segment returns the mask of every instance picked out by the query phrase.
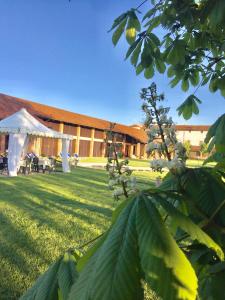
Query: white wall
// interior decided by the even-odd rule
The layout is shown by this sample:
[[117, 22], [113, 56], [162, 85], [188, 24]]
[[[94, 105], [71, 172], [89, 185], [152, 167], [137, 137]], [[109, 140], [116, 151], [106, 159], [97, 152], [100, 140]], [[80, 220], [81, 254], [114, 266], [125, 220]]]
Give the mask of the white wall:
[[189, 140], [192, 146], [198, 146], [202, 143], [200, 142], [204, 142], [205, 136], [206, 138], [207, 131], [176, 131], [176, 134], [179, 141], [182, 142]]

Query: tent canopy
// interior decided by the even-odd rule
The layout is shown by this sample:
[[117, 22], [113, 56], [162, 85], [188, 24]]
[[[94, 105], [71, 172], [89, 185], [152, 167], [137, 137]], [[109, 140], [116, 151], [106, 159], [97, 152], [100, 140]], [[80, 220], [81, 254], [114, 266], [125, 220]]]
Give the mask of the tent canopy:
[[4, 119], [0, 121], [0, 134], [15, 134], [20, 133], [24, 134], [37, 136], [42, 137], [46, 137], [63, 139], [72, 140], [74, 137], [71, 135], [64, 134], [53, 130], [44, 125], [31, 115], [27, 110], [23, 108], [17, 112]]
[[73, 140], [74, 136], [65, 134], [53, 130], [47, 127], [40, 122], [36, 119], [23, 108], [17, 112], [10, 116], [0, 121], [0, 134], [9, 134], [8, 159], [8, 172], [9, 176], [16, 176], [19, 169], [19, 165], [22, 154], [28, 143], [30, 135], [41, 137], [57, 138], [62, 140], [62, 162], [63, 172], [70, 172], [70, 169], [67, 156], [69, 149], [70, 140]]

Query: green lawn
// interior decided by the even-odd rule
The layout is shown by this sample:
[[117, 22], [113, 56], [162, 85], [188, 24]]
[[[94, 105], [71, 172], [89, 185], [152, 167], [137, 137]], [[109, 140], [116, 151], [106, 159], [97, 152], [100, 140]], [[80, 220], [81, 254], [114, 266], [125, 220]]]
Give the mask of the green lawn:
[[[149, 167], [149, 159], [145, 160], [141, 159], [129, 159], [129, 166], [138, 167]], [[106, 163], [107, 159], [104, 157], [91, 157], [87, 158], [82, 158], [81, 157], [80, 162], [91, 163]], [[204, 160], [200, 160], [188, 159], [187, 162], [187, 166], [190, 167], [197, 167], [202, 165], [203, 161]]]
[[[61, 254], [70, 247], [78, 247], [98, 235], [109, 227], [112, 211], [117, 204], [112, 200], [111, 193], [107, 187], [107, 176], [104, 170], [97, 170], [81, 168], [78, 167], [70, 174], [59, 173], [50, 175], [46, 174], [39, 174], [14, 178], [0, 177], [0, 281], [0, 299], [17, 299], [26, 289], [32, 285], [40, 273], [44, 272], [51, 262], [52, 262]], [[150, 186], [153, 182], [154, 178], [159, 175], [152, 172], [136, 172], [139, 187]]]

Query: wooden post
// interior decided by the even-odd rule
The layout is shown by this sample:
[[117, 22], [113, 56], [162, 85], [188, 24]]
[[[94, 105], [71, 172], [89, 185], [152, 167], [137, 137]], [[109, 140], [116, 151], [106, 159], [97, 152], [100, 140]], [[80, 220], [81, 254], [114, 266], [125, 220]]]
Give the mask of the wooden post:
[[137, 143], [136, 148], [136, 157], [139, 158], [140, 158], [141, 154], [141, 144], [139, 143]]
[[132, 157], [134, 149], [134, 145], [132, 143], [130, 146], [129, 157]]
[[36, 140], [36, 153], [39, 157], [42, 153], [41, 153], [42, 139], [39, 137], [37, 137]]
[[80, 126], [77, 126], [77, 136], [75, 148], [75, 153], [79, 154], [79, 150], [80, 140], [80, 133], [81, 129]]
[[93, 157], [94, 144], [94, 140], [95, 130], [93, 127], [91, 130], [91, 137], [90, 144], [89, 153], [89, 157]]
[[106, 139], [106, 134], [104, 131], [104, 136], [103, 137], [104, 141], [102, 145], [104, 145], [102, 147], [102, 151], [101, 156], [104, 157], [106, 156], [106, 148], [107, 146], [105, 141]]
[[122, 147], [121, 151], [122, 150], [123, 157], [125, 157], [126, 145], [126, 136], [124, 136], [123, 138]]
[[[57, 144], [57, 156], [59, 156], [61, 151], [62, 151], [62, 140], [60, 139], [58, 139]], [[64, 123], [60, 123], [59, 126], [58, 132], [59, 131], [61, 133], [63, 133], [64, 129]]]
[[144, 147], [144, 157], [146, 160], [147, 156], [147, 151], [146, 153], [147, 148], [147, 144], [145, 144]]

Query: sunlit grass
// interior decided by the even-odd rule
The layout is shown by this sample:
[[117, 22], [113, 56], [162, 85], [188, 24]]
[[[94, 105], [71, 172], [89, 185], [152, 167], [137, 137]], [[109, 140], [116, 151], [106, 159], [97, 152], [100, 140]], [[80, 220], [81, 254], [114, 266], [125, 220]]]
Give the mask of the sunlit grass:
[[[97, 170], [81, 168], [78, 167], [70, 174], [59, 173], [50, 175], [46, 174], [38, 174], [27, 176], [21, 176], [14, 178], [0, 177], [0, 279], [0, 299], [17, 299], [27, 288], [31, 286], [38, 276], [41, 273], [61, 254], [70, 247], [78, 247], [95, 237], [107, 229], [109, 225], [112, 212], [116, 205], [112, 198], [107, 186], [107, 176], [105, 170]], [[150, 187], [158, 174], [153, 172], [135, 172], [138, 182], [138, 187]]]
[[[129, 166], [138, 167], [149, 167], [150, 163], [150, 159], [129, 159]], [[91, 163], [106, 163], [107, 161], [108, 160], [104, 157], [89, 157], [87, 158], [82, 158], [81, 157], [80, 162]], [[190, 167], [197, 167], [202, 166], [203, 162], [203, 160], [192, 159], [188, 159], [187, 162], [187, 166]]]

